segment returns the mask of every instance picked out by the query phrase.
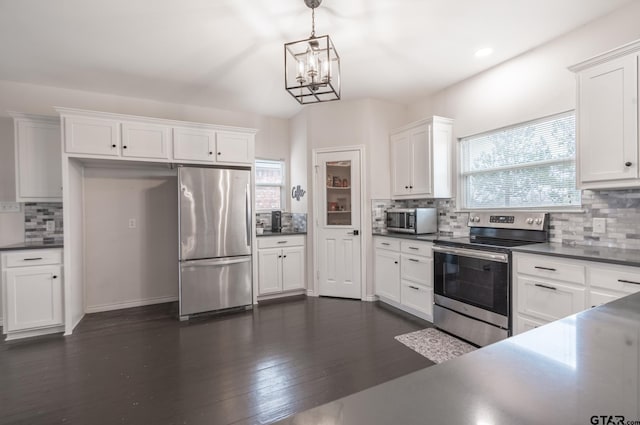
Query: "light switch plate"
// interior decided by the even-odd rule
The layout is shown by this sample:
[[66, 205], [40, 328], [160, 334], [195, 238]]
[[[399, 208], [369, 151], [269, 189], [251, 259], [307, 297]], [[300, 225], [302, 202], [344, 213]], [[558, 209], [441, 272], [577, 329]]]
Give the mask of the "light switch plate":
[[606, 219], [604, 218], [593, 218], [593, 232], [596, 233], [606, 233]]
[[0, 213], [15, 213], [20, 212], [20, 203], [12, 202], [0, 202]]

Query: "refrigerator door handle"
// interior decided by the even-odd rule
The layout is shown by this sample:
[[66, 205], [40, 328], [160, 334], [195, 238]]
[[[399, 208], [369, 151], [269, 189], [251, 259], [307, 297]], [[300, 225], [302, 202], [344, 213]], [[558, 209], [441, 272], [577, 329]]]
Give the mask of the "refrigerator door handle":
[[247, 262], [251, 261], [251, 256], [243, 256], [241, 257], [235, 257], [219, 259], [212, 259], [196, 260], [182, 261], [181, 264], [184, 267], [201, 267], [222, 266], [226, 266], [232, 264]]
[[251, 246], [251, 224], [252, 220], [251, 213], [250, 187], [248, 183], [246, 186], [246, 197], [245, 195], [246, 201], [246, 222], [247, 242], [247, 246]]

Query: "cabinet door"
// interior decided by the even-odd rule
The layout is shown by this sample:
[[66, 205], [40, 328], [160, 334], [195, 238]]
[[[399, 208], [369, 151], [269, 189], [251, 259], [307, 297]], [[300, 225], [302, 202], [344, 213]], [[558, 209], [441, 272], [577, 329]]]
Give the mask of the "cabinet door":
[[[426, 125], [422, 125], [410, 131], [411, 149], [411, 176], [410, 193], [416, 195], [428, 195], [432, 193], [432, 179], [431, 175], [432, 167], [431, 152], [428, 128]], [[404, 164], [407, 167], [408, 162]]]
[[121, 143], [120, 139], [119, 124], [117, 121], [104, 119], [77, 117], [67, 117], [65, 120], [65, 148], [67, 153], [79, 153], [97, 155], [119, 156]]
[[403, 280], [401, 283], [401, 303], [408, 307], [423, 313], [429, 317], [433, 317], [433, 289], [414, 284], [413, 282], [408, 282]]
[[248, 134], [225, 132], [217, 132], [216, 137], [216, 142], [217, 150], [216, 155], [219, 162], [239, 163], [252, 165], [254, 158], [254, 136]]
[[168, 159], [170, 158], [169, 152], [170, 127], [152, 124], [136, 123], [122, 123], [122, 156], [127, 157], [141, 158]]
[[630, 55], [594, 67], [584, 71], [579, 76], [579, 134], [578, 147], [581, 183], [612, 181], [638, 178], [638, 136], [637, 132], [638, 120], [637, 93], [637, 56]]
[[193, 161], [211, 163], [215, 162], [215, 132], [211, 130], [192, 128], [174, 128], [173, 140], [174, 160]]
[[11, 269], [6, 271], [6, 302], [7, 332], [58, 325], [63, 324], [62, 301], [62, 279], [60, 266], [48, 266], [44, 267], [35, 267]]
[[400, 254], [395, 252], [379, 249], [375, 249], [375, 269], [374, 273], [375, 281], [375, 291], [376, 295], [382, 296], [393, 301], [400, 302]]
[[258, 279], [259, 295], [269, 294], [282, 292], [282, 250], [278, 249], [265, 249], [261, 250], [258, 250]]
[[291, 248], [282, 248], [282, 290], [285, 291], [305, 288], [304, 263], [304, 247], [293, 247]]
[[585, 292], [584, 288], [579, 288], [566, 285], [551, 281], [541, 281], [518, 276], [518, 312], [524, 314], [548, 321], [560, 319], [579, 312], [585, 309]]
[[425, 286], [433, 287], [433, 259], [419, 256], [403, 254], [401, 256], [401, 278]]
[[61, 143], [60, 125], [54, 122], [31, 120], [18, 120], [16, 124], [16, 193], [18, 202], [41, 201], [60, 201], [62, 196]]
[[411, 141], [409, 132], [404, 132], [391, 136], [391, 191], [393, 196], [406, 195], [410, 193], [411, 179], [411, 166], [412, 162], [411, 153]]

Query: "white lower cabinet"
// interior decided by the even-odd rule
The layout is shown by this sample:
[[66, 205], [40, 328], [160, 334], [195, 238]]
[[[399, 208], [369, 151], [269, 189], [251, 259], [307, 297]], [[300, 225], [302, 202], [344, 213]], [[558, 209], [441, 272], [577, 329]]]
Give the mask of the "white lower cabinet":
[[298, 235], [291, 236], [279, 236], [259, 237], [258, 242], [258, 296], [268, 296], [281, 294], [287, 295], [295, 291], [300, 291], [306, 289], [305, 278], [305, 253], [304, 236]]
[[[61, 259], [61, 250], [31, 250], [14, 252], [2, 253], [3, 284], [2, 288], [4, 331], [8, 339], [13, 339], [62, 331], [63, 320], [63, 281]], [[57, 260], [57, 264], [51, 264]]]
[[374, 277], [375, 293], [380, 300], [424, 319], [431, 321], [433, 316], [433, 264], [432, 243], [422, 241], [406, 240], [390, 237], [379, 237], [374, 237]]
[[514, 269], [513, 278], [514, 303], [513, 308], [514, 316], [514, 334], [518, 334], [550, 322], [620, 298], [640, 290], [640, 268], [542, 255], [521, 253], [513, 254]]

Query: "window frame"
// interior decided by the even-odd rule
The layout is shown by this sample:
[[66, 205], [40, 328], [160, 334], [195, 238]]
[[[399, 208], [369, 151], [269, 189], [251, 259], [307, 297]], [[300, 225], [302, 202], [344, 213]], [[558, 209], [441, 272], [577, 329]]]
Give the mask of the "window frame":
[[[561, 213], [584, 213], [585, 211], [582, 205], [582, 190], [578, 188], [580, 195], [580, 202], [574, 206], [568, 205], [529, 207], [494, 207], [480, 208], [468, 207], [466, 204], [465, 176], [487, 172], [493, 172], [503, 170], [511, 170], [537, 167], [547, 165], [561, 164], [573, 161], [577, 170], [578, 165], [577, 135], [577, 127], [575, 132], [576, 142], [576, 151], [573, 160], [563, 159], [558, 159], [538, 161], [522, 164], [505, 166], [474, 172], [463, 172], [463, 153], [462, 142], [467, 139], [473, 137], [477, 137], [502, 131], [534, 124], [569, 115], [574, 115], [577, 124], [577, 116], [575, 108], [565, 111], [548, 115], [542, 117], [505, 126], [495, 129], [473, 134], [458, 138], [455, 148], [457, 170], [455, 174], [457, 191], [455, 199], [456, 203], [456, 212], [472, 212], [476, 211], [481, 212], [506, 211], [539, 211]], [[576, 176], [576, 187], [577, 185], [577, 174]]]
[[[254, 174], [256, 175], [254, 184], [255, 188], [253, 192], [257, 192], [257, 187], [280, 187], [280, 209], [259, 209], [257, 205], [257, 197], [256, 195], [253, 204], [254, 209], [256, 213], [267, 212], [276, 210], [285, 211], [287, 207], [287, 203], [286, 190], [287, 186], [286, 163], [284, 159], [255, 158], [254, 163]], [[283, 179], [281, 184], [265, 183], [258, 183], [257, 176], [257, 170], [259, 162], [274, 163], [279, 163], [281, 167]]]

